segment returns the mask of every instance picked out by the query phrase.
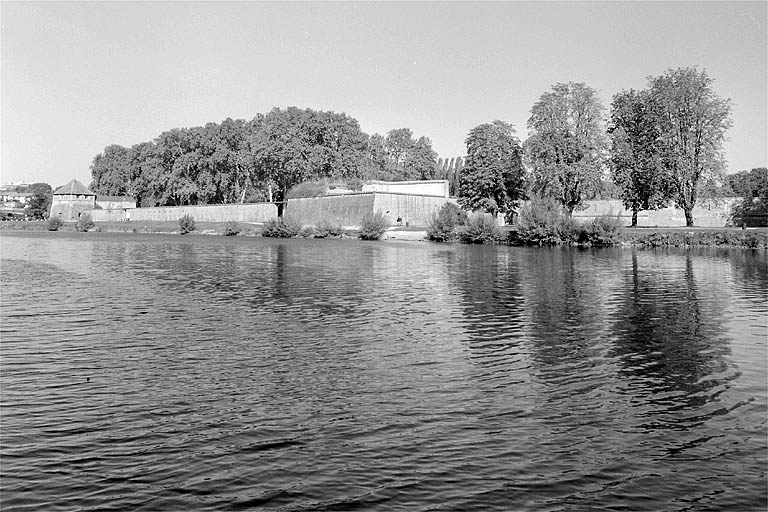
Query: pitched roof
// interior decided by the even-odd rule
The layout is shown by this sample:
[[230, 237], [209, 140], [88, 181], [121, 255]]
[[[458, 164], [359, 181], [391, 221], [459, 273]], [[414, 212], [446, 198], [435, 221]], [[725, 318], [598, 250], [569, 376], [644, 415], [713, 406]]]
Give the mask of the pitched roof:
[[77, 180], [73, 179], [62, 187], [60, 187], [53, 192], [53, 195], [96, 195]]

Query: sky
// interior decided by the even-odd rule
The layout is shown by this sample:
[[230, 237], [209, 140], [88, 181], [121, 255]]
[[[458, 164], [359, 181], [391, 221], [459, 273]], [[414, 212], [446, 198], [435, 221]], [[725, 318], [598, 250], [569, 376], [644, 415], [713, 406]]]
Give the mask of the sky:
[[646, 88], [649, 76], [658, 76], [671, 68], [696, 66], [712, 76], [717, 95], [733, 100], [733, 123], [725, 149], [729, 173], [766, 165], [768, 136], [767, 2], [340, 2], [234, 2], [14, 2], [0, 1], [0, 183], [45, 181], [55, 187], [75, 178], [89, 185], [92, 159], [110, 144], [129, 146], [154, 139], [163, 131], [227, 119], [250, 119], [275, 107], [293, 106], [346, 113], [358, 120], [364, 132], [385, 134], [395, 128], [410, 127], [415, 137], [428, 136], [440, 157], [464, 155], [466, 134], [477, 125], [499, 119], [513, 124], [524, 141], [531, 106], [557, 82], [583, 82], [597, 90], [608, 115], [612, 96], [622, 90]]

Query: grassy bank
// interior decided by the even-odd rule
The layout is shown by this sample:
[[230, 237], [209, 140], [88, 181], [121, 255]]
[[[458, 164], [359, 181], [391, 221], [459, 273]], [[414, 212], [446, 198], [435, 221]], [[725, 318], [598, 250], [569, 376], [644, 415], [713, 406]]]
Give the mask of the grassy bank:
[[[737, 228], [688, 228], [684, 227], [666, 228], [644, 228], [624, 228], [621, 237], [621, 244], [648, 247], [737, 247], [757, 249], [768, 249], [768, 228], [751, 228], [744, 230]], [[117, 233], [146, 233], [179, 234], [179, 223], [175, 221], [152, 221], [150, 222], [97, 222], [95, 231]], [[1, 221], [0, 230], [23, 231], [47, 231], [47, 223], [43, 221]], [[224, 222], [196, 222], [196, 229], [191, 235], [224, 235], [228, 224]], [[260, 236], [263, 230], [263, 225], [252, 223], [237, 223], [240, 230], [239, 236]], [[397, 228], [390, 232], [390, 239], [415, 240], [413, 236], [406, 236], [411, 232], [420, 234], [422, 228]], [[58, 230], [70, 232], [76, 231], [74, 223], [66, 223]], [[358, 233], [352, 231], [343, 233], [342, 238], [357, 238]], [[502, 228], [502, 234], [506, 235], [513, 228]]]

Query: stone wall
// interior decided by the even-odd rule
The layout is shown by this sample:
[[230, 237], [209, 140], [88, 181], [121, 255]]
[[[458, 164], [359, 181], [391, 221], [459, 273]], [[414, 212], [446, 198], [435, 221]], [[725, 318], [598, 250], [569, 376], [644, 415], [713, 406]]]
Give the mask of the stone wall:
[[355, 193], [353, 194], [314, 197], [310, 198], [292, 198], [287, 201], [285, 215], [292, 217], [305, 225], [315, 225], [322, 220], [328, 221], [332, 224], [350, 228], [359, 226], [364, 215], [374, 211], [375, 193]]
[[323, 219], [346, 228], [354, 228], [359, 227], [362, 219], [366, 214], [381, 211], [391, 225], [395, 225], [399, 217], [403, 225], [426, 226], [429, 218], [433, 213], [438, 211], [448, 200], [438, 196], [373, 192], [369, 193], [364, 192], [353, 194], [307, 198], [294, 198], [288, 200], [285, 214], [306, 225], [315, 225]]
[[446, 180], [421, 180], [419, 181], [403, 181], [399, 182], [383, 181], [370, 181], [365, 183], [362, 188], [362, 192], [381, 192], [405, 194], [439, 196], [447, 199], [449, 195], [449, 182]]
[[257, 203], [253, 204], [236, 204], [166, 207], [132, 208], [105, 210], [94, 209], [88, 210], [95, 222], [116, 221], [177, 221], [185, 215], [190, 215], [198, 222], [224, 222], [231, 221], [242, 222], [263, 223], [277, 218], [277, 206], [273, 203]]
[[[716, 201], [709, 201], [703, 200], [693, 209], [694, 225], [700, 227], [724, 227], [728, 223], [734, 204], [738, 203], [741, 198], [724, 198]], [[602, 200], [598, 201], [586, 201], [584, 210], [574, 211], [573, 218], [581, 222], [588, 222], [601, 215], [618, 215], [627, 225], [631, 224], [632, 212], [623, 208], [620, 200]], [[638, 212], [637, 226], [642, 227], [685, 227], [686, 223], [683, 210], [671, 206], [659, 210]]]
[[387, 193], [376, 193], [373, 207], [374, 211], [380, 210], [391, 219], [390, 223], [395, 224], [398, 217], [402, 219], [402, 225], [407, 224], [413, 226], [427, 226], [429, 218], [448, 202], [447, 197], [440, 197], [425, 195], [418, 195]]
[[127, 214], [126, 216], [127, 209], [119, 208], [121, 209], [98, 209], [90, 210], [87, 212], [91, 215], [93, 222], [118, 222], [127, 220]]
[[76, 222], [81, 213], [93, 210], [95, 206], [95, 196], [83, 195], [53, 195], [52, 200], [50, 214], [51, 217], [58, 216], [63, 222]]

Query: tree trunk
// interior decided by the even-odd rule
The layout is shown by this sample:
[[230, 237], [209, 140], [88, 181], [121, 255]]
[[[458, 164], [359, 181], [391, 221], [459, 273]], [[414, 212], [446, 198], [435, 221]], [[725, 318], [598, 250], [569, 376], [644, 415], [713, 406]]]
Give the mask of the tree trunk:
[[638, 211], [637, 209], [633, 209], [632, 214], [631, 227], [637, 227], [637, 221]]
[[684, 210], [686, 221], [686, 227], [693, 227], [694, 225], [694, 221], [692, 212], [692, 208], [684, 208]]

